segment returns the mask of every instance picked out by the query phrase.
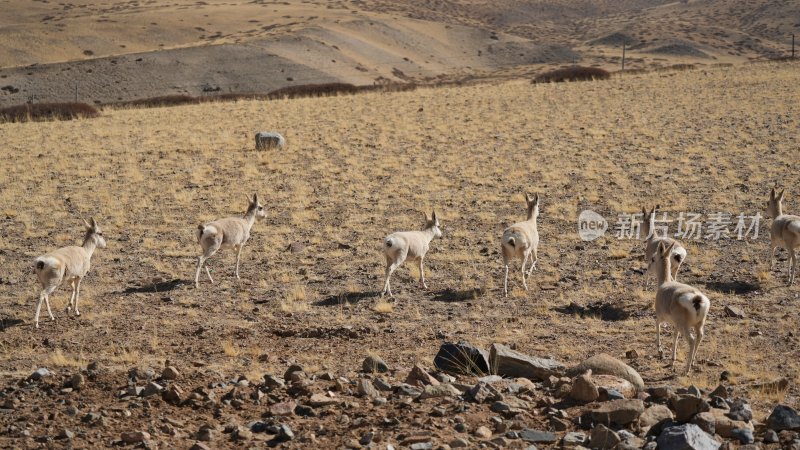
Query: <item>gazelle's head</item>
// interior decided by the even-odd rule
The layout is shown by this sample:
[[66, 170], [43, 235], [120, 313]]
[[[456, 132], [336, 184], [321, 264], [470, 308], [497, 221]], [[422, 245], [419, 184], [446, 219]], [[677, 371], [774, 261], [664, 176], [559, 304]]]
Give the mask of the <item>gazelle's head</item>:
[[658, 274], [666, 265], [668, 274], [669, 272], [671, 260], [670, 257], [676, 242], [674, 242], [667, 246], [662, 242], [660, 242], [654, 254], [648, 263], [647, 274]]
[[537, 218], [539, 214], [539, 194], [537, 193], [531, 197], [526, 191], [525, 197], [527, 208], [528, 219]]
[[642, 217], [641, 230], [645, 238], [650, 237], [650, 234], [655, 232], [651, 228], [651, 224], [653, 224], [656, 210], [660, 208], [660, 205], [656, 205], [648, 211], [644, 206], [642, 209]]
[[247, 214], [253, 214], [256, 219], [262, 219], [266, 218], [266, 211], [263, 206], [259, 201], [258, 195], [254, 193], [252, 199], [248, 198], [249, 205], [248, 207]]
[[424, 214], [425, 218], [425, 225], [424, 230], [432, 229], [434, 237], [442, 237], [442, 232], [440, 228], [440, 224], [436, 214], [435, 209], [432, 213], [431, 217], [428, 217], [427, 214]]
[[96, 247], [101, 248], [106, 248], [106, 242], [103, 236], [103, 232], [92, 216], [89, 223], [85, 219], [83, 220], [86, 230], [86, 236], [85, 241], [91, 239], [94, 243]]
[[770, 193], [769, 199], [766, 203], [766, 210], [765, 215], [769, 218], [775, 218], [782, 214], [782, 203], [785, 194], [785, 190], [782, 190], [777, 196], [774, 187]]

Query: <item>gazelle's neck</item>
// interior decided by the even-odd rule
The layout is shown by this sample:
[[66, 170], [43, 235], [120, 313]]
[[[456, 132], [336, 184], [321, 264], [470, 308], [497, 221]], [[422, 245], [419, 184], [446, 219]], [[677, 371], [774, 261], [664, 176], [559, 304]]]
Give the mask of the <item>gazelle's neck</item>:
[[671, 255], [668, 256], [663, 263], [657, 266], [657, 271], [656, 275], [657, 279], [657, 283], [659, 286], [669, 281], [672, 281], [671, 272]]
[[82, 246], [88, 254], [90, 258], [96, 248], [96, 243], [94, 238], [92, 234], [87, 234], [82, 245]]

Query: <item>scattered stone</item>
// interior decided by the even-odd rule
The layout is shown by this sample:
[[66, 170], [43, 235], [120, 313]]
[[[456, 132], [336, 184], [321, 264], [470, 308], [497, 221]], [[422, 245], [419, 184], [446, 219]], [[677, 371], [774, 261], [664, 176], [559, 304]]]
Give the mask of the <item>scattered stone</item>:
[[716, 419], [711, 412], [702, 412], [695, 415], [691, 420], [691, 422], [699, 427], [705, 432], [711, 435], [716, 434]]
[[50, 371], [46, 368], [39, 368], [31, 374], [29, 378], [34, 381], [36, 381], [41, 380], [41, 379], [50, 375]]
[[440, 385], [439, 381], [433, 377], [424, 369], [418, 365], [415, 365], [412, 369], [404, 383], [414, 386], [422, 387], [428, 385]]
[[666, 428], [658, 437], [656, 441], [659, 450], [717, 450], [720, 446], [720, 444], [694, 424], [685, 424]]
[[702, 412], [710, 411], [710, 405], [702, 399], [693, 395], [689, 395], [685, 394], [680, 396], [674, 401], [672, 405], [675, 412], [675, 419], [679, 422], [688, 422], [696, 414]]
[[57, 436], [58, 439], [65, 439], [70, 440], [74, 438], [75, 434], [70, 430], [66, 429], [62, 429]]
[[210, 447], [209, 447], [204, 444], [200, 442], [196, 442], [189, 450], [211, 450]]
[[553, 443], [557, 441], [557, 436], [553, 433], [549, 432], [530, 429], [525, 429], [519, 432], [520, 439], [532, 443]]
[[572, 387], [570, 393], [570, 397], [576, 401], [588, 403], [597, 400], [599, 393], [597, 386], [594, 383], [592, 379], [592, 373], [590, 369], [587, 372], [574, 378], [572, 383]]
[[356, 390], [358, 395], [370, 398], [374, 398], [379, 397], [380, 394], [369, 379], [359, 379], [356, 384], [357, 389]]
[[406, 384], [401, 384], [394, 389], [395, 394], [402, 396], [418, 397], [423, 392], [416, 387]]
[[291, 243], [287, 246], [286, 251], [288, 251], [293, 254], [297, 254], [302, 252], [304, 251], [306, 247], [303, 243], [298, 242], [295, 242]]
[[279, 427], [278, 432], [276, 438], [280, 441], [286, 441], [294, 439], [294, 434], [291, 428], [288, 425], [282, 424]]
[[729, 392], [727, 387], [721, 384], [720, 384], [708, 395], [712, 398], [716, 396], [717, 397], [726, 398], [729, 396]]
[[596, 409], [591, 411], [591, 417], [596, 422], [606, 424], [615, 423], [621, 426], [624, 426], [638, 419], [640, 415], [644, 412], [644, 403], [638, 399], [615, 400], [603, 403]]
[[734, 420], [748, 422], [752, 421], [753, 415], [752, 410], [746, 399], [740, 398], [736, 398], [730, 406], [730, 410], [727, 414], [728, 417]]
[[69, 385], [74, 389], [78, 390], [82, 388], [84, 386], [85, 382], [85, 378], [82, 374], [78, 373], [72, 376], [70, 380]]
[[295, 409], [297, 406], [296, 402], [292, 400], [289, 401], [281, 402], [273, 404], [269, 406], [269, 411], [272, 416], [290, 416], [294, 414]]
[[291, 364], [287, 369], [284, 374], [284, 381], [288, 382], [292, 381], [292, 375], [296, 372], [300, 372], [298, 373], [304, 374], [304, 372], [302, 366], [295, 364]]
[[432, 443], [428, 442], [423, 442], [425, 443], [417, 443], [410, 445], [409, 449], [412, 450], [432, 450], [433, 446]]
[[755, 442], [752, 430], [745, 428], [737, 428], [732, 430], [731, 437], [737, 439], [742, 444], [751, 444]]
[[366, 446], [370, 444], [373, 440], [375, 436], [375, 432], [368, 432], [362, 436], [359, 440], [358, 443], [363, 446]]
[[788, 406], [782, 405], [778, 405], [773, 410], [766, 422], [767, 427], [775, 431], [790, 430], [800, 430], [800, 416], [796, 410]]
[[423, 399], [443, 397], [457, 397], [461, 395], [461, 391], [460, 391], [452, 385], [448, 383], [437, 385], [431, 385], [425, 386], [424, 391], [420, 394], [419, 399]]
[[739, 308], [734, 306], [729, 305], [725, 305], [724, 310], [725, 314], [729, 317], [734, 318], [744, 319], [746, 316], [744, 312]]
[[598, 424], [591, 430], [589, 447], [593, 448], [602, 449], [611, 449], [616, 447], [622, 441], [618, 434], [604, 425]]
[[171, 366], [168, 366], [163, 369], [161, 376], [162, 380], [176, 380], [180, 377], [180, 373], [179, 372], [175, 367]]
[[714, 426], [715, 433], [720, 436], [727, 438], [734, 438], [734, 429], [753, 429], [752, 425], [746, 422], [733, 420], [726, 416], [724, 410], [716, 410], [710, 410], [715, 419]]
[[578, 432], [568, 432], [562, 439], [562, 448], [574, 448], [582, 445], [586, 442], [586, 437], [584, 433]]
[[362, 371], [366, 373], [386, 373], [389, 369], [387, 364], [378, 356], [370, 355], [365, 358], [362, 364]]
[[451, 343], [443, 343], [434, 359], [434, 366], [444, 372], [457, 375], [474, 375], [481, 376], [490, 373], [489, 356], [485, 350], [476, 347], [464, 342], [459, 342], [455, 344]]
[[549, 421], [550, 427], [555, 431], [564, 431], [569, 430], [570, 426], [569, 422], [559, 418], [550, 416]]
[[643, 412], [639, 418], [639, 424], [641, 428], [648, 428], [664, 420], [673, 420], [674, 418], [672, 411], [666, 405], [654, 405], [649, 407]]
[[767, 429], [764, 434], [764, 438], [763, 439], [764, 443], [777, 443], [779, 442], [779, 438], [777, 433], [773, 430], [769, 429]]
[[134, 432], [126, 432], [121, 434], [121, 439], [124, 443], [129, 444], [139, 443], [145, 441], [150, 440], [150, 434], [146, 432], [140, 431]]
[[634, 349], [633, 349], [626, 351], [626, 358], [631, 359], [636, 359], [639, 357], [639, 353]]
[[[599, 374], [601, 375], [592, 375], [592, 380], [597, 387], [601, 395], [598, 400], [603, 401], [612, 400], [622, 398], [633, 398], [636, 396], [637, 390], [632, 383], [625, 379], [616, 376]], [[604, 390], [607, 395], [603, 396]]]
[[162, 386], [154, 382], [149, 382], [141, 393], [141, 397], [149, 397], [155, 395], [159, 395], [164, 389]]
[[475, 430], [474, 434], [475, 436], [483, 439], [487, 439], [492, 436], [492, 433], [490, 429], [485, 426], [480, 426]]
[[162, 397], [165, 401], [169, 403], [174, 405], [178, 405], [182, 403], [184, 399], [184, 393], [178, 384], [173, 384], [163, 392]]
[[470, 389], [469, 393], [469, 397], [473, 399], [477, 403], [483, 403], [489, 401], [495, 401], [501, 399], [502, 395], [492, 386], [484, 382], [479, 381], [474, 387]]
[[551, 376], [563, 376], [565, 368], [561, 363], [552, 359], [539, 358], [530, 356], [520, 353], [500, 344], [492, 344], [490, 351], [490, 357], [491, 367], [495, 368], [497, 374], [501, 376], [517, 378], [518, 377], [539, 380], [546, 380]]
[[264, 375], [264, 385], [270, 389], [281, 389], [285, 388], [285, 382], [283, 379], [276, 377], [272, 375]]
[[594, 375], [611, 375], [619, 377], [628, 381], [635, 387], [637, 391], [644, 391], [644, 383], [640, 375], [631, 367], [619, 360], [607, 354], [602, 353], [593, 356], [572, 369], [569, 372], [572, 376], [583, 373], [591, 369]]
[[308, 404], [313, 407], [322, 407], [340, 403], [340, 399], [332, 398], [322, 394], [314, 394], [309, 398]]
[[453, 440], [449, 443], [449, 444], [451, 448], [465, 448], [469, 447], [470, 443], [467, 439], [462, 438], [458, 438]]
[[660, 401], [668, 400], [674, 396], [675, 394], [671, 387], [667, 386], [660, 386], [654, 387], [649, 389], [648, 391], [651, 396], [653, 400]]

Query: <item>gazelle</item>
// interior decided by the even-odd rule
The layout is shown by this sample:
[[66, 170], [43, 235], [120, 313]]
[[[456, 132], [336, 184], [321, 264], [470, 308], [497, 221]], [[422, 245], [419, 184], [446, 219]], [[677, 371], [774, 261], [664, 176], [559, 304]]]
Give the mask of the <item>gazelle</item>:
[[677, 273], [682, 263], [686, 260], [687, 252], [685, 248], [674, 239], [667, 236], [658, 237], [655, 228], [655, 213], [658, 206], [655, 206], [648, 212], [646, 208], [642, 208], [643, 217], [642, 226], [642, 232], [645, 236], [645, 261], [649, 262], [657, 249], [659, 244], [663, 243], [665, 247], [675, 244], [672, 248], [671, 261], [671, 275], [673, 280], [677, 280]]
[[797, 270], [797, 258], [796, 249], [800, 247], [800, 216], [783, 214], [782, 201], [784, 200], [785, 190], [782, 190], [780, 194], [776, 195], [775, 189], [773, 188], [766, 206], [766, 217], [774, 219], [770, 229], [770, 269], [774, 268], [774, 257], [775, 249], [779, 247], [785, 248], [789, 252], [788, 284], [792, 286]]
[[425, 214], [425, 225], [421, 231], [414, 231], [396, 232], [389, 235], [384, 239], [383, 252], [386, 258], [386, 263], [384, 289], [381, 296], [387, 293], [393, 298], [390, 285], [390, 279], [393, 272], [407, 259], [416, 260], [419, 265], [421, 287], [427, 289], [423, 266], [424, 257], [429, 249], [430, 243], [434, 238], [442, 236], [440, 223], [434, 210], [430, 218]]
[[523, 285], [526, 291], [528, 290], [526, 278], [526, 264], [529, 258], [533, 259], [527, 273], [528, 277], [536, 267], [539, 238], [536, 220], [539, 214], [539, 196], [537, 192], [532, 198], [525, 192], [525, 197], [527, 208], [527, 217], [526, 221], [516, 223], [505, 229], [501, 239], [501, 250], [505, 267], [504, 290], [505, 296], [509, 295], [507, 287], [508, 281], [509, 264], [512, 259], [517, 258], [522, 259], [522, 269], [521, 267]]

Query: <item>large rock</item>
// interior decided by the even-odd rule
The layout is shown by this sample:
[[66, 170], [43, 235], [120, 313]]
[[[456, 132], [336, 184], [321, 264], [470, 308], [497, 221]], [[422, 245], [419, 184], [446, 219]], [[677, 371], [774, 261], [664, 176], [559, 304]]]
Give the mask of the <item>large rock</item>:
[[684, 424], [667, 428], [658, 436], [657, 441], [658, 450], [716, 450], [720, 447], [720, 443], [716, 441], [709, 435], [700, 429], [697, 425], [691, 424]]
[[516, 378], [517, 377], [540, 380], [542, 381], [546, 380], [551, 376], [556, 376], [560, 377], [564, 374], [565, 368], [560, 362], [550, 359], [529, 356], [513, 350], [501, 344], [493, 344], [490, 350], [490, 358], [491, 366], [495, 369], [497, 374], [501, 376]]
[[778, 405], [773, 410], [766, 422], [767, 427], [775, 431], [790, 430], [800, 430], [800, 416], [796, 410], [788, 406], [782, 405]]
[[684, 394], [674, 399], [672, 403], [673, 408], [675, 411], [676, 420], [679, 422], [689, 422], [693, 416], [701, 412], [706, 412], [711, 409], [709, 404], [700, 398], [692, 395]]
[[389, 369], [387, 364], [379, 357], [374, 355], [371, 355], [366, 357], [362, 364], [362, 371], [366, 373], [383, 373], [388, 372]]
[[644, 404], [642, 400], [636, 399], [626, 399], [622, 400], [615, 400], [599, 404], [599, 407], [591, 411], [592, 418], [595, 422], [609, 425], [613, 423], [624, 426], [638, 419], [640, 415], [644, 412]]
[[590, 439], [590, 447], [598, 449], [611, 449], [616, 447], [622, 441], [618, 434], [604, 425], [598, 424], [591, 430]]
[[644, 383], [640, 375], [631, 367], [619, 360], [607, 354], [602, 353], [593, 356], [575, 367], [569, 370], [569, 375], [574, 376], [584, 373], [588, 370], [592, 370], [593, 374], [598, 375], [611, 375], [622, 378], [628, 381], [639, 391], [644, 391]]
[[573, 399], [580, 402], [594, 402], [599, 396], [599, 391], [592, 378], [592, 372], [590, 370], [585, 373], [574, 378], [572, 384], [570, 396]]
[[673, 420], [674, 417], [672, 412], [666, 405], [654, 405], [647, 408], [639, 417], [639, 423], [641, 428], [648, 428], [664, 420]]
[[537, 444], [538, 443], [553, 443], [557, 441], [557, 436], [553, 433], [545, 431], [541, 431], [532, 429], [525, 429], [519, 432], [519, 438], [526, 442]]
[[593, 374], [591, 379], [601, 392], [604, 390], [607, 392], [615, 391], [622, 395], [625, 398], [634, 398], [637, 392], [637, 388], [632, 383], [625, 379], [613, 375]]
[[485, 350], [473, 346], [464, 342], [459, 342], [455, 344], [451, 343], [446, 343], [442, 344], [434, 360], [434, 366], [444, 372], [457, 375], [473, 375], [482, 376], [490, 373], [489, 356]]

